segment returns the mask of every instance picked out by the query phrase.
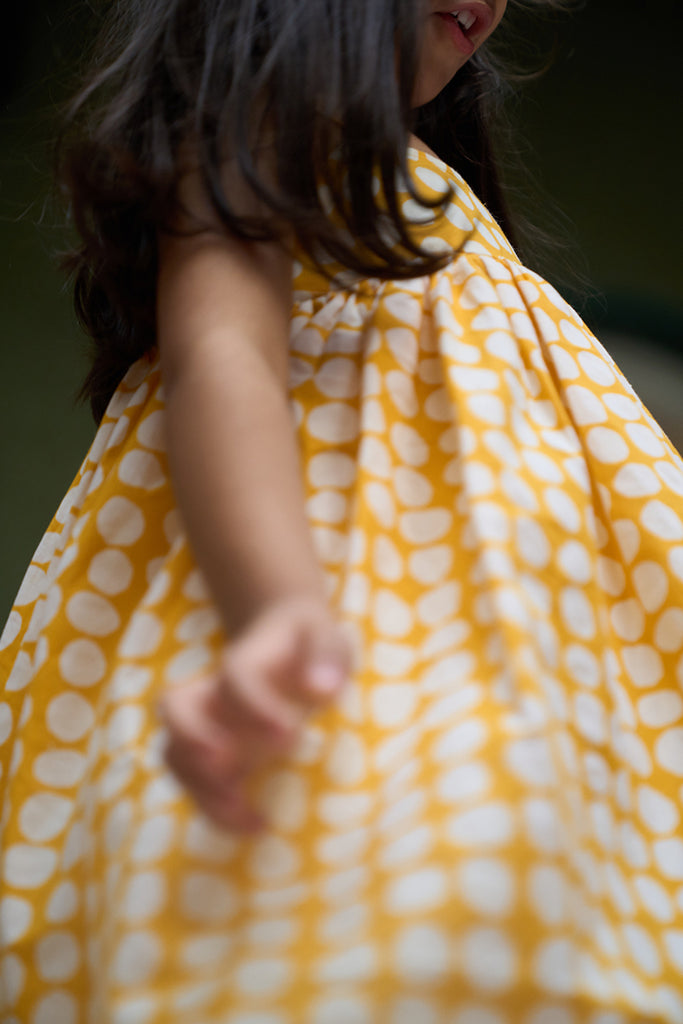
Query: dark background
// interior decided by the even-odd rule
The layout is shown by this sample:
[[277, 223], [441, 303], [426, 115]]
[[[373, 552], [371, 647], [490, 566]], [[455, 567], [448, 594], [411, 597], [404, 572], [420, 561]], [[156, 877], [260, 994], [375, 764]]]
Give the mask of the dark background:
[[[513, 112], [521, 131], [521, 154], [536, 183], [527, 202], [533, 221], [564, 238], [563, 247], [533, 267], [558, 284], [601, 338], [679, 449], [683, 447], [683, 250], [681, 241], [683, 162], [682, 73], [683, 3], [671, 0], [652, 5], [632, 0], [589, 0], [572, 14], [553, 19], [529, 15], [520, 48], [527, 66], [552, 53], [552, 66], [543, 77], [525, 85]], [[73, 401], [86, 365], [86, 342], [74, 324], [69, 299], [56, 266], [56, 255], [65, 242], [57, 206], [50, 199], [50, 143], [56, 132], [58, 106], [70, 92], [95, 19], [87, 0], [26, 0], [3, 11], [0, 56], [0, 623], [4, 617], [30, 556], [79, 465], [94, 431], [88, 412]], [[584, 285], [567, 276], [565, 266], [577, 267]]]

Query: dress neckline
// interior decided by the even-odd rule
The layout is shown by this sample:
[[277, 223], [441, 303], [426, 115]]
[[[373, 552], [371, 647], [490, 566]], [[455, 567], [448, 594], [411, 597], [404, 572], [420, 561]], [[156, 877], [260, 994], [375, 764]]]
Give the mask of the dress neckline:
[[435, 164], [451, 176], [457, 173], [448, 164], [435, 154], [426, 152], [412, 145], [407, 146], [407, 155], [408, 159], [416, 163], [423, 162], [428, 162], [433, 165]]

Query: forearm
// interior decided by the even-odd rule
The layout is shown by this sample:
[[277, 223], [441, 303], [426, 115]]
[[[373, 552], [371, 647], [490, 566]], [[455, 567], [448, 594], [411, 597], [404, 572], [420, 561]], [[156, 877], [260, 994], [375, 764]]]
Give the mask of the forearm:
[[203, 360], [199, 353], [166, 388], [167, 434], [168, 453], [178, 504], [194, 553], [218, 605], [228, 631], [238, 631], [271, 601], [300, 593], [325, 598], [324, 577], [316, 557], [305, 511], [303, 484], [293, 421], [284, 387], [257, 349], [226, 336], [220, 359]]

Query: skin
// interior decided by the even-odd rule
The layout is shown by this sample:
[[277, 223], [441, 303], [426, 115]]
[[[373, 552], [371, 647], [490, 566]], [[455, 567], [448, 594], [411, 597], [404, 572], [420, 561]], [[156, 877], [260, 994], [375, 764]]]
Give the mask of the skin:
[[[434, 99], [446, 86], [469, 58], [457, 50], [444, 28], [441, 20], [433, 12], [444, 9], [445, 1], [429, 0], [429, 11], [426, 17], [416, 84], [413, 99], [414, 106], [420, 106]], [[503, 17], [507, 6], [507, 0], [472, 0], [485, 8], [490, 8], [494, 17], [490, 31], [470, 36], [477, 49], [495, 31]]]
[[[218, 827], [241, 833], [260, 832], [268, 823], [246, 797], [245, 782], [255, 769], [287, 755], [297, 743], [307, 719], [336, 699], [353, 670], [354, 652], [348, 630], [331, 611], [304, 508], [299, 457], [288, 399], [288, 346], [292, 267], [290, 255], [277, 243], [246, 243], [225, 236], [191, 171], [180, 182], [181, 199], [189, 213], [209, 226], [200, 237], [161, 236], [157, 306], [159, 345], [166, 392], [166, 441], [178, 505], [199, 566], [209, 585], [229, 638], [212, 672], [167, 690], [157, 709], [167, 731], [165, 761], [197, 805]], [[444, 32], [435, 1], [427, 12], [414, 105], [432, 100], [467, 61]], [[225, 186], [235, 201], [241, 182], [226, 168]], [[239, 196], [243, 214], [259, 212], [252, 197]], [[491, 0], [496, 28], [508, 0]], [[414, 136], [410, 142], [428, 151]]]

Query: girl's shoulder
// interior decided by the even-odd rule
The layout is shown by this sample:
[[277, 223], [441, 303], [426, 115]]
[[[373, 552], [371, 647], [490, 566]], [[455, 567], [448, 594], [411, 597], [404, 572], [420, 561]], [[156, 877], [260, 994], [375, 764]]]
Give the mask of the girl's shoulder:
[[443, 197], [443, 204], [431, 211], [412, 200], [404, 201], [402, 207], [404, 215], [415, 222], [413, 230], [423, 246], [433, 251], [452, 249], [454, 256], [462, 252], [518, 260], [516, 253], [492, 214], [460, 173], [448, 165], [423, 143], [413, 137], [408, 148], [408, 168], [412, 183], [420, 196], [430, 201]]
[[[411, 135], [408, 140], [407, 163], [408, 181], [399, 174], [397, 180], [397, 193], [399, 205], [413, 239], [427, 252], [455, 259], [462, 254], [471, 254], [520, 263], [516, 253], [493, 216], [460, 173], [448, 165], [421, 140]], [[330, 281], [298, 252], [295, 266], [295, 290], [301, 292], [317, 292], [330, 290]], [[349, 273], [333, 261], [323, 261], [323, 265], [343, 284]], [[380, 174], [376, 171], [374, 189], [381, 202], [383, 190]], [[424, 205], [416, 199], [416, 195], [433, 205]], [[393, 234], [389, 225], [387, 238]], [[357, 275], [350, 274], [352, 280], [357, 281]]]

